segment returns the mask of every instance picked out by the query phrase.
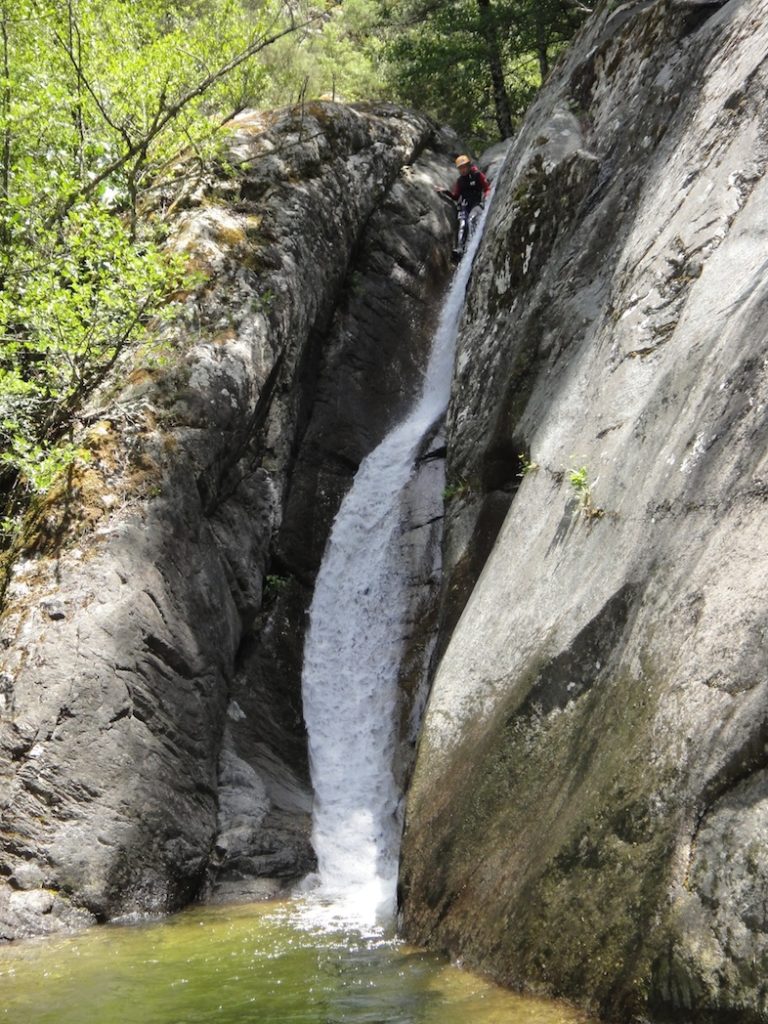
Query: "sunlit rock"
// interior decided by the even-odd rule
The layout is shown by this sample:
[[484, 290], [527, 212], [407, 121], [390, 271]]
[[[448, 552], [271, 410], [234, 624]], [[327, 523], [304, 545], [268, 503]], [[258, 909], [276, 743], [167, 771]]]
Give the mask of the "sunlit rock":
[[503, 167], [468, 299], [447, 433], [449, 487], [441, 650], [409, 800], [401, 882], [407, 935], [449, 951], [508, 984], [568, 996], [622, 1020], [652, 1017], [677, 1021], [767, 1021], [765, 901], [766, 631], [766, 408], [765, 315], [768, 194], [764, 137], [768, 4], [606, 4], [595, 14], [536, 102]]

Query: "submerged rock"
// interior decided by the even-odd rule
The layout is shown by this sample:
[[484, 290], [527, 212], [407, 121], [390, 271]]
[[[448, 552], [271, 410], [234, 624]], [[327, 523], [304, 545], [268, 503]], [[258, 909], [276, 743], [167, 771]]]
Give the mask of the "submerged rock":
[[768, 262], [765, 114], [768, 3], [635, 3], [597, 12], [536, 102], [502, 172], [469, 292], [448, 427], [448, 502], [441, 651], [409, 797], [402, 872], [407, 937], [444, 949], [510, 985], [569, 997], [618, 1019], [768, 1022], [765, 825], [766, 806], [766, 473], [765, 273]]

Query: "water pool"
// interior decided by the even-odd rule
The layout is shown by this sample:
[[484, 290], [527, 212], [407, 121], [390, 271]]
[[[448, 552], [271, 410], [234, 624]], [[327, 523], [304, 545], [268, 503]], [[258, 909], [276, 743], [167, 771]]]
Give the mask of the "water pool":
[[561, 1004], [516, 996], [438, 958], [379, 935], [329, 931], [306, 922], [297, 903], [268, 903], [190, 909], [164, 921], [130, 926], [101, 926], [71, 937], [30, 941], [0, 949], [0, 1024], [289, 1024], [585, 1024], [588, 1018]]

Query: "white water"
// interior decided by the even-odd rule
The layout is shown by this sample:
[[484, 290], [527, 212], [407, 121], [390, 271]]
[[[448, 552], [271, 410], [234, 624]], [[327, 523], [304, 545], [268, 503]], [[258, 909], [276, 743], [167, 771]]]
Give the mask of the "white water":
[[312, 841], [319, 860], [315, 891], [325, 907], [319, 918], [366, 928], [388, 923], [394, 918], [401, 825], [400, 797], [393, 773], [393, 756], [396, 743], [397, 686], [407, 601], [406, 566], [398, 551], [402, 530], [401, 495], [413, 472], [416, 453], [427, 432], [444, 414], [450, 394], [456, 334], [471, 264], [484, 227], [481, 220], [445, 301], [419, 399], [409, 414], [362, 463], [335, 520], [316, 583], [304, 653], [303, 686], [304, 715], [308, 731], [311, 774], [315, 794]]

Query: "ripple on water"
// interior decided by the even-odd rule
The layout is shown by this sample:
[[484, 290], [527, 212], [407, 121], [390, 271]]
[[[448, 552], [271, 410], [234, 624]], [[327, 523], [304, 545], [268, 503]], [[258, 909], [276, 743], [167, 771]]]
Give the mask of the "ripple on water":
[[191, 909], [161, 923], [125, 926], [103, 926], [66, 939], [33, 940], [0, 950], [0, 1023], [8, 1024], [397, 1024], [581, 1024], [588, 1019], [560, 1003], [521, 998], [427, 953], [408, 946], [381, 930], [340, 930], [328, 921], [311, 920], [311, 901]]

